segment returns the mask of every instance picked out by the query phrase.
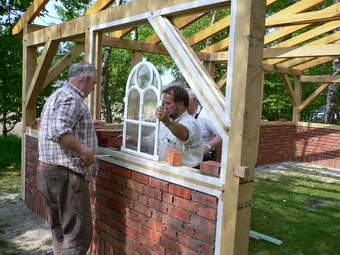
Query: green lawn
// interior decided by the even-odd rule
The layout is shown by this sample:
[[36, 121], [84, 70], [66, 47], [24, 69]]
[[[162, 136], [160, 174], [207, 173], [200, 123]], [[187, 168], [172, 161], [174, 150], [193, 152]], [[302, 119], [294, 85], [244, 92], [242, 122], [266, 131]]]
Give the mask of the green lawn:
[[303, 254], [310, 255], [316, 254], [338, 255], [340, 250], [340, 181], [333, 179], [324, 178], [304, 173], [306, 174], [292, 174], [288, 175], [276, 174], [257, 175], [255, 182], [255, 190], [252, 215], [251, 229], [258, 232], [274, 237], [283, 241], [283, 245], [279, 246], [260, 240], [250, 239], [250, 245], [249, 254], [266, 255], [264, 254], [297, 255]]

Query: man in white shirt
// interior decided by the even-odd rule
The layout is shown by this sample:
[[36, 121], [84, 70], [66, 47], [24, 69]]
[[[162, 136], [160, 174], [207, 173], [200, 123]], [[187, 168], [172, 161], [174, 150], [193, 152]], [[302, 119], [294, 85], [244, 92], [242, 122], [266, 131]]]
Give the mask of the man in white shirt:
[[171, 86], [163, 91], [163, 96], [162, 105], [156, 109], [156, 117], [161, 121], [159, 139], [159, 156], [161, 160], [164, 160], [165, 154], [167, 148], [175, 148], [181, 150], [183, 153], [183, 164], [190, 167], [198, 167], [203, 158], [203, 149], [202, 138], [199, 124], [187, 111], [189, 103], [189, 96], [186, 90], [178, 86]]
[[201, 129], [202, 137], [204, 148], [204, 160], [216, 160], [216, 147], [222, 143], [222, 138], [218, 135], [216, 130], [211, 120], [208, 115], [207, 111], [200, 105], [196, 96], [190, 89], [188, 89], [189, 99], [188, 113], [192, 116], [197, 119]]

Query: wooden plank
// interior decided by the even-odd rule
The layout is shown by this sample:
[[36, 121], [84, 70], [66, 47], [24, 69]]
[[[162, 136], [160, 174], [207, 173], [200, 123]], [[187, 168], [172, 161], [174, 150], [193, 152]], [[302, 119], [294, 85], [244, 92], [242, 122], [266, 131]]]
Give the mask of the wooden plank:
[[94, 41], [93, 54], [92, 52], [94, 64], [97, 70], [97, 83], [95, 84], [95, 88], [93, 92], [92, 91], [93, 97], [93, 119], [100, 119], [101, 117], [101, 77], [102, 57], [102, 33], [96, 32], [94, 36]]
[[252, 177], [254, 174], [254, 168], [257, 160], [259, 125], [261, 117], [262, 85], [263, 73], [262, 69], [263, 41], [265, 17], [265, 1], [253, 0], [239, 0], [233, 2], [231, 9], [231, 18], [232, 22], [231, 26], [230, 49], [232, 51], [228, 60], [228, 83], [226, 95], [231, 95], [231, 98], [226, 99], [227, 117], [230, 113], [231, 127], [229, 133], [228, 154], [222, 157], [221, 165], [227, 164], [226, 178], [226, 182], [223, 187], [224, 191], [221, 198], [225, 207], [223, 212], [221, 246], [219, 254], [223, 255], [232, 254], [246, 255], [248, 250], [250, 217], [250, 208], [253, 182], [250, 177], [248, 187], [244, 189], [241, 187], [244, 185], [239, 178], [233, 176], [233, 170], [240, 167], [249, 167]]
[[264, 64], [263, 62], [263, 70], [265, 71], [269, 71], [273, 72], [274, 71], [285, 74], [300, 75], [302, 75], [304, 71], [291, 68], [287, 68], [273, 65]]
[[84, 44], [80, 43], [73, 48], [63, 57], [56, 63], [54, 65], [48, 72], [47, 76], [43, 84], [42, 89], [43, 89], [58, 75], [63, 71], [83, 52], [84, 52]]
[[207, 71], [201, 63], [178, 29], [173, 27], [168, 19], [159, 16], [149, 18], [149, 21], [152, 26], [164, 45], [167, 49], [170, 55], [179, 68], [184, 77], [199, 100], [202, 104], [210, 113], [216, 122], [216, 129], [223, 133], [226, 133], [227, 127], [224, 119], [220, 118], [224, 113], [224, 97]]
[[227, 74], [227, 72], [224, 73], [224, 74], [218, 82], [217, 85], [219, 89], [223, 88], [226, 84]]
[[115, 1], [113, 0], [97, 0], [90, 8], [86, 10], [85, 15], [90, 15], [94, 13], [98, 12], [104, 9], [105, 9]]
[[309, 76], [304, 75], [302, 76], [301, 77], [301, 82], [307, 82], [324, 83], [340, 83], [340, 75], [307, 75]]
[[16, 34], [21, 33], [24, 28], [26, 24], [31, 23], [44, 7], [47, 4], [48, 0], [34, 0], [32, 4], [30, 6], [26, 11], [24, 15], [22, 16], [21, 17], [12, 30], [12, 34]]
[[121, 38], [130, 32], [133, 28], [130, 28], [126, 29], [115, 31], [111, 33], [110, 32], [110, 36], [117, 38]]
[[223, 50], [225, 50], [229, 45], [229, 38], [224, 38], [218, 42], [211, 45], [201, 50], [201, 52], [206, 53], [210, 53], [217, 52]]
[[[340, 26], [340, 21], [336, 21], [332, 22], [329, 22], [325, 24], [310, 30], [306, 32], [293, 37], [292, 38], [272, 46], [271, 48], [290, 47], [314, 38], [332, 30]], [[339, 34], [332, 34], [322, 38], [309, 43], [304, 45], [316, 45], [327, 44], [335, 41], [339, 39], [336, 38], [340, 38], [340, 32], [337, 33]], [[270, 64], [276, 64], [283, 61], [282, 59], [274, 59], [272, 60], [266, 60], [265, 63]]]
[[[174, 24], [178, 29], [182, 29], [191, 24], [206, 14], [206, 12], [202, 12], [204, 13], [200, 13], [185, 17], [182, 17], [174, 20]], [[146, 43], [157, 44], [160, 40], [158, 36], [156, 35], [154, 35], [145, 40]]]
[[339, 56], [340, 54], [340, 44], [330, 44], [328, 45], [308, 45], [299, 47], [295, 47], [273, 48], [265, 48], [264, 51], [264, 58], [283, 58], [306, 57], [314, 57], [335, 56]]
[[37, 96], [41, 90], [41, 89], [43, 85], [49, 69], [52, 62], [55, 54], [57, 51], [59, 44], [58, 42], [50, 40], [46, 44], [43, 51], [38, 63], [38, 65], [34, 73], [34, 75], [31, 82], [27, 92], [26, 99], [26, 106], [27, 108], [31, 108], [34, 104]]
[[331, 83], [323, 83], [301, 104], [298, 108], [301, 113], [310, 103], [326, 89]]
[[305, 70], [328, 62], [333, 61], [333, 60], [339, 58], [337, 57], [320, 57], [315, 59], [314, 59], [305, 63], [295, 66], [294, 65], [294, 69], [299, 70]]
[[293, 15], [288, 15], [285, 17], [269, 19], [269, 17], [266, 21], [266, 27], [270, 27], [285, 26], [294, 25], [309, 24], [319, 22], [323, 22], [335, 20], [339, 20], [340, 18], [340, 3], [336, 3], [329, 7], [322, 10], [302, 13]]
[[295, 93], [291, 85], [287, 74], [282, 74], [284, 83], [285, 88], [286, 86], [287, 92], [289, 96], [292, 100], [293, 102], [293, 106], [298, 106], [298, 103], [296, 98], [295, 97]]
[[294, 98], [295, 96], [296, 102], [296, 106], [293, 106], [293, 111], [292, 120], [296, 125], [300, 120], [301, 114], [299, 110], [299, 107], [301, 103], [302, 97], [302, 89], [301, 76], [296, 76], [295, 81]]
[[209, 56], [209, 61], [216, 62], [222, 62], [226, 63], [228, 56], [228, 52], [213, 52], [215, 53], [210, 53]]
[[90, 27], [114, 21], [114, 22], [110, 28], [105, 26], [105, 30], [124, 29], [146, 22], [147, 17], [157, 13], [171, 17], [175, 16], [199, 13], [203, 11], [208, 11], [213, 9], [226, 7], [231, 2], [228, 0], [212, 0], [203, 2], [198, 0], [164, 0], [160, 1], [148, 0], [140, 0], [127, 3], [123, 6], [111, 7], [89, 16], [83, 16], [73, 20], [59, 24], [25, 35], [28, 46], [35, 46], [40, 45], [50, 39], [53, 40], [66, 40], [77, 37], [82, 36]]

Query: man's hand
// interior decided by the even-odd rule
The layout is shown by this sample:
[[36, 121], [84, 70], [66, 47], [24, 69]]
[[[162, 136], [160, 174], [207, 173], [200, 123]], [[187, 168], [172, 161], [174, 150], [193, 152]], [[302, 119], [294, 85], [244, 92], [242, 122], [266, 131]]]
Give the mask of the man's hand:
[[94, 120], [93, 122], [96, 130], [97, 129], [104, 128], [104, 127], [106, 123], [105, 121], [99, 120]]
[[156, 108], [156, 112], [155, 113], [156, 117], [166, 125], [170, 123], [170, 118], [167, 112], [165, 107], [161, 106], [160, 106]]
[[81, 149], [80, 153], [84, 166], [88, 167], [88, 166], [92, 165], [95, 161], [95, 156], [93, 152], [85, 145], [81, 145]]

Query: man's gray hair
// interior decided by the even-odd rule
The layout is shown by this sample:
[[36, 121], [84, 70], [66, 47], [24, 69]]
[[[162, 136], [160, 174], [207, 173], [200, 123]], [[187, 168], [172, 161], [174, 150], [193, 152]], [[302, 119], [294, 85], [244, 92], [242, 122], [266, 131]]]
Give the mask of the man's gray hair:
[[193, 98], [197, 99], [197, 97], [193, 91], [189, 88], [186, 89], [189, 95], [189, 98]]
[[81, 63], [76, 63], [71, 65], [69, 69], [68, 76], [68, 78], [75, 77], [80, 77], [82, 76], [80, 75], [87, 74], [90, 76], [95, 76], [96, 74], [96, 70], [95, 65], [84, 62], [79, 62]]

